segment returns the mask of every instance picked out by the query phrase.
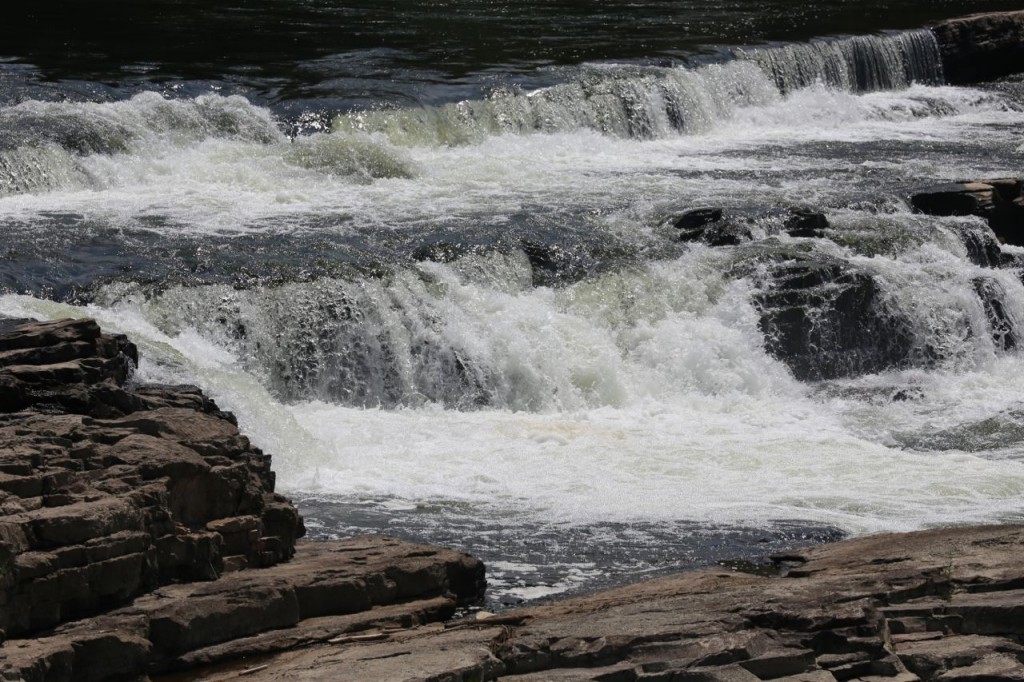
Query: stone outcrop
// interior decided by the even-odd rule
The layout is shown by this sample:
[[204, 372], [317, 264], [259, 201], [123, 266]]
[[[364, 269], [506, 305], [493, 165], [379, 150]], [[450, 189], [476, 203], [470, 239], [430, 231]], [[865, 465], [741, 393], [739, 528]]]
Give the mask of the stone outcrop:
[[[1024, 247], [1024, 182], [1019, 178], [1001, 178], [995, 179], [950, 183], [927, 188], [911, 196], [911, 202], [916, 211], [930, 215], [941, 216], [975, 216], [984, 218], [1002, 243]], [[981, 247], [991, 251], [990, 245]]]
[[[854, 263], [803, 243], [780, 242], [776, 237], [782, 233], [794, 238], [832, 238], [842, 243], [842, 230], [831, 226], [825, 214], [811, 207], [764, 210], [745, 216], [716, 207], [687, 209], [666, 223], [680, 241], [703, 243], [711, 247], [738, 246], [732, 273], [762, 283], [752, 298], [760, 311], [760, 325], [768, 352], [788, 365], [796, 378], [807, 381], [832, 379], [946, 361], [945, 350], [916, 337], [911, 320], [888, 296], [873, 273]], [[977, 216], [989, 225], [962, 223], [945, 227], [956, 231], [970, 261], [984, 268], [1020, 268], [1024, 261], [1002, 244], [1024, 246], [1024, 181], [1016, 177], [950, 183], [928, 187], [908, 197], [915, 211], [932, 216]], [[989, 330], [996, 347], [1005, 351], [1018, 346], [1020, 333], [1007, 311], [1005, 290], [995, 277], [977, 276], [973, 286], [989, 322]], [[753, 241], [750, 225], [756, 223], [764, 237]]]
[[331, 638], [375, 623], [412, 624], [450, 617], [459, 603], [477, 598], [483, 590], [483, 566], [466, 555], [379, 538], [295, 546], [305, 529], [295, 506], [275, 492], [270, 458], [240, 434], [233, 416], [191, 386], [136, 386], [129, 380], [138, 357], [135, 347], [122, 336], [104, 334], [93, 320], [46, 322], [0, 320], [0, 679], [23, 682], [142, 679], [148, 674]]
[[683, 211], [669, 220], [671, 227], [677, 231], [677, 240], [683, 242], [701, 242], [713, 247], [738, 245], [755, 239], [755, 225], [768, 234], [783, 232], [794, 237], [821, 237], [829, 226], [827, 216], [811, 207], [793, 206], [785, 209], [756, 209], [747, 211], [729, 210], [719, 207], [695, 207]]
[[979, 14], [945, 21], [932, 27], [942, 54], [944, 71], [947, 81], [952, 84], [965, 84], [982, 82], [1021, 72], [1024, 66], [1024, 11]]
[[341, 638], [331, 643], [260, 660], [257, 664], [208, 671], [199, 680], [243, 679], [259, 682], [318, 680], [395, 680], [420, 681], [514, 679], [520, 682], [676, 682], [838, 682], [995, 681], [1024, 679], [1024, 526], [949, 529], [862, 538], [775, 557], [771, 566], [755, 566], [752, 572], [718, 569], [693, 572], [549, 605], [407, 630], [374, 629], [365, 639]]
[[[453, 551], [421, 546], [381, 537], [366, 537], [334, 542], [300, 543], [292, 560], [269, 568], [231, 572], [208, 582], [184, 582], [164, 586], [102, 615], [73, 621], [29, 639], [12, 639], [0, 649], [0, 679], [28, 682], [141, 679], [160, 673], [193, 670], [198, 667], [334, 642], [364, 641], [368, 631], [410, 628], [452, 617], [460, 600], [475, 599], [482, 589], [483, 569], [479, 561]], [[187, 673], [183, 679], [197, 679], [197, 674]]]
[[303, 529], [296, 509], [275, 493], [270, 459], [240, 434], [232, 416], [221, 411], [195, 387], [148, 387], [131, 391], [125, 386], [138, 355], [127, 339], [103, 334], [93, 320], [66, 320], [57, 322], [21, 324], [0, 336], [0, 379], [6, 387], [4, 413], [0, 415], [0, 595], [0, 628], [10, 636], [21, 636], [121, 604], [160, 585], [178, 581], [216, 579], [223, 571], [248, 566], [269, 566], [289, 558]]

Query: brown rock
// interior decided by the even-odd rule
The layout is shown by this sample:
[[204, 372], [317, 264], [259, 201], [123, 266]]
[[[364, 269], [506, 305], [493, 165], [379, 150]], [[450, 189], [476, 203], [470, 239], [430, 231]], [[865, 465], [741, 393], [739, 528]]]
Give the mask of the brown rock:
[[[1022, 192], [1022, 180], [1018, 178], [1002, 178], [986, 180], [952, 183], [931, 187], [914, 194], [910, 200], [915, 209], [926, 214], [940, 216], [975, 216], [984, 218], [1002, 243], [1024, 246], [1024, 196]], [[993, 261], [993, 254], [988, 254], [985, 259]], [[994, 260], [1002, 261], [999, 254]], [[997, 265], [1000, 263], [980, 263]]]
[[224, 536], [203, 529], [209, 521], [246, 514], [265, 525], [261, 515], [273, 523], [273, 536], [260, 529], [233, 540], [232, 551], [242, 552], [259, 565], [271, 565], [289, 557], [303, 529], [297, 512], [285, 499], [274, 495], [269, 457], [250, 446], [230, 417], [193, 387], [163, 387], [143, 397], [122, 387], [137, 353], [124, 337], [104, 334], [91, 319], [48, 323], [10, 322], [0, 325], [0, 387], [7, 388], [0, 410], [23, 410], [0, 415], [0, 629], [16, 637], [120, 605], [166, 582], [216, 579], [223, 568]]
[[[1024, 546], [1024, 526], [944, 529], [904, 535], [878, 535], [793, 553], [785, 558], [802, 566], [787, 577], [768, 577], [707, 570], [652, 581], [604, 593], [516, 611], [480, 621], [466, 620], [450, 625], [451, 638], [414, 630], [379, 641], [347, 642], [342, 652], [319, 646], [263, 660], [265, 668], [245, 676], [252, 680], [467, 679], [571, 680], [785, 680], [789, 682], [915, 682], [942, 679], [984, 680], [1013, 679], [1022, 666], [1016, 609], [1024, 600], [1015, 588], [1024, 581], [1024, 566], [1018, 561]], [[916, 629], [929, 640], [895, 642], [891, 629]], [[958, 634], [962, 629], [991, 631], [984, 636]], [[438, 661], [439, 649], [450, 655], [448, 665]]]
[[37, 348], [77, 342], [95, 342], [101, 335], [101, 330], [95, 321], [90, 319], [65, 319], [49, 322], [23, 321], [12, 329], [5, 329], [0, 335], [0, 351]]

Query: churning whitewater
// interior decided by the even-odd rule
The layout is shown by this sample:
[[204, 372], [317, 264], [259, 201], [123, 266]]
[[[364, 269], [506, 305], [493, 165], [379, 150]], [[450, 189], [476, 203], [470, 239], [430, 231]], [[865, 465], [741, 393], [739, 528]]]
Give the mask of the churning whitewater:
[[[927, 30], [877, 36], [743, 49], [689, 66], [595, 63], [558, 69], [557, 82], [538, 89], [496, 88], [483, 98], [413, 107], [380, 107], [286, 120], [238, 95], [171, 96], [150, 91], [117, 101], [25, 101], [0, 108], [0, 208], [6, 256], [0, 263], [0, 314], [43, 318], [90, 315], [107, 329], [129, 334], [141, 349], [140, 381], [197, 383], [238, 416], [243, 431], [274, 456], [280, 487], [301, 502], [316, 534], [377, 528], [450, 543], [492, 554], [498, 592], [526, 599], [588, 583], [619, 569], [657, 569], [716, 552], [678, 546], [678, 556], [666, 555], [665, 538], [684, 533], [738, 554], [741, 545], [961, 523], [1020, 520], [1024, 496], [1023, 291], [1020, 269], [978, 261], [969, 245], [989, 230], [979, 218], [932, 218], [913, 213], [905, 198], [912, 189], [940, 181], [1019, 174], [1024, 150], [1024, 104], [1019, 87], [946, 87], [935, 40]], [[896, 340], [854, 356], [791, 361], [780, 355], [764, 320], [779, 297], [780, 268], [829, 268], [819, 299], [857, 282], [870, 283], [873, 311]], [[680, 242], [673, 216], [691, 207], [724, 207], [750, 232], [739, 244], [719, 246]], [[827, 215], [829, 229], [805, 237], [786, 232], [787, 208], [808, 206]], [[588, 541], [608, 556], [573, 560]]]

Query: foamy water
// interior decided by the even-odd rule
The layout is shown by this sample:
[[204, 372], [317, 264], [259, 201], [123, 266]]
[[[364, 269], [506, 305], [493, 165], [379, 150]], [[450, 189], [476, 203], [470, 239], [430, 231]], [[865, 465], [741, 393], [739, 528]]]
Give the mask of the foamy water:
[[[524, 600], [575, 588], [619, 571], [643, 572], [771, 543], [952, 524], [1019, 520], [1024, 510], [1024, 410], [1020, 395], [1024, 358], [994, 341], [977, 282], [998, 288], [1007, 324], [1024, 330], [1024, 289], [1018, 271], [973, 265], [958, 234], [984, 228], [975, 218], [934, 219], [912, 214], [904, 198], [915, 187], [935, 181], [1018, 174], [1024, 143], [1024, 107], [997, 90], [937, 86], [925, 60], [922, 80], [905, 78], [913, 65], [897, 64], [886, 90], [862, 92], [844, 72], [830, 72], [797, 86], [749, 58], [691, 69], [608, 65], [581, 66], [566, 82], [531, 92], [498, 91], [485, 99], [422, 108], [376, 109], [335, 117], [329, 130], [289, 138], [270, 112], [240, 97], [206, 96], [169, 100], [150, 92], [116, 103], [24, 103], [0, 109], [14, 141], [0, 152], [0, 219], [7, 223], [10, 254], [40, 253], [32, 268], [2, 270], [16, 291], [33, 270], [89, 269], [89, 258], [48, 261], [49, 245], [77, 244], [107, 267], [78, 306], [14, 292], [0, 296], [0, 314], [44, 318], [87, 315], [140, 344], [139, 380], [196, 382], [238, 417], [243, 431], [273, 455], [280, 488], [306, 505], [314, 534], [385, 529], [468, 548], [485, 541], [502, 594]], [[918, 357], [936, 358], [899, 371], [804, 384], [767, 351], [755, 298], [772, 283], [762, 255], [771, 251], [833, 259], [872, 277], [887, 305], [906, 319]], [[694, 204], [749, 213], [754, 245], [720, 248], [679, 244], [668, 219]], [[833, 230], [823, 239], [789, 238], [773, 210], [802, 202], [826, 211]], [[215, 243], [220, 257], [252, 258], [253, 273], [219, 273], [199, 256]], [[330, 268], [365, 241], [392, 255], [357, 260], [347, 277]], [[577, 268], [561, 280], [537, 281], [537, 253]], [[720, 550], [679, 549], [674, 558], [655, 554], [681, 537], [715, 548], [731, 533], [744, 536]], [[786, 58], [840, 59], [843, 49], [818, 46]], [[423, 243], [452, 249], [445, 263], [415, 256]], [[901, 40], [929, 46], [917, 32], [875, 45], [889, 56]], [[33, 121], [46, 121], [49, 139], [33, 138]], [[610, 559], [578, 556], [605, 547]]]
[[[539, 289], [505, 292], [451, 278], [442, 302], [447, 307], [445, 337], [477, 351], [472, 357], [495, 372], [499, 405], [483, 409], [449, 409], [435, 403], [389, 409], [348, 407], [319, 400], [281, 403], [266, 390], [266, 380], [222, 345], [186, 325], [167, 334], [162, 302], [129, 301], [110, 308], [77, 309], [20, 296], [0, 299], [3, 314], [41, 316], [92, 314], [106, 327], [131, 334], [142, 347], [141, 380], [197, 380], [224, 405], [238, 413], [243, 430], [274, 455], [281, 486], [286, 492], [416, 505], [468, 505], [471, 514], [523, 523], [549, 521], [574, 523], [664, 521], [759, 525], [796, 519], [835, 526], [854, 533], [909, 529], [942, 524], [1006, 520], [1018, 516], [1024, 485], [1019, 443], [997, 457], [959, 451], [917, 452], [896, 446], [895, 434], [966, 424], [1020, 406], [1018, 384], [1024, 365], [1016, 356], [997, 357], [993, 349], [974, 349], [946, 371], [898, 373], [836, 383], [834, 392], [797, 383], [782, 364], [766, 355], [754, 312], [741, 285], [700, 281], [699, 255], [653, 266], [645, 273], [584, 282], [563, 290]], [[890, 396], [905, 385], [919, 388], [919, 400], [893, 403]], [[622, 290], [648, 295], [637, 312]], [[219, 297], [217, 290], [195, 292], [197, 298]]]

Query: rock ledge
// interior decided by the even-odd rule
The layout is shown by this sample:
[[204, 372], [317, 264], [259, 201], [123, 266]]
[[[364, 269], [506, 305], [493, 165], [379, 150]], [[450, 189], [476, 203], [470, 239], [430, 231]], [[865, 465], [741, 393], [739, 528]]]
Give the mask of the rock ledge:
[[[423, 682], [511, 679], [521, 682], [758, 682], [765, 679], [781, 682], [910, 682], [923, 681], [994, 682], [1024, 679], [1024, 525], [948, 529], [868, 537], [779, 556], [756, 574], [718, 569], [692, 572], [549, 605], [506, 612], [493, 616], [404, 630], [377, 630], [366, 639], [342, 638], [326, 644], [262, 659], [250, 667], [202, 671], [196, 679], [215, 681], [240, 679], [263, 682], [330, 680], [399, 680]], [[769, 567], [779, 572], [775, 577], [763, 575]]]
[[452, 616], [457, 604], [478, 598], [483, 589], [483, 565], [464, 554], [381, 538], [358, 538], [339, 542], [295, 544], [305, 531], [296, 508], [275, 492], [270, 459], [239, 432], [233, 415], [222, 411], [197, 388], [188, 386], [133, 386], [129, 379], [138, 358], [136, 348], [123, 336], [104, 334], [92, 319], [51, 321], [0, 320], [0, 680], [27, 682], [142, 680], [148, 675], [325, 641], [376, 624], [409, 626]]

